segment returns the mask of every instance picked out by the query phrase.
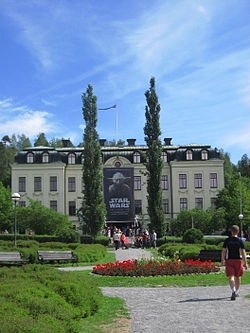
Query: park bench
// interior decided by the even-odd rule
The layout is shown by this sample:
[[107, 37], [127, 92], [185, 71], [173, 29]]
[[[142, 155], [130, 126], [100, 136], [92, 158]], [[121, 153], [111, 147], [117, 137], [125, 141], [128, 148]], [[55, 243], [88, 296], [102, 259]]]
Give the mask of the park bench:
[[201, 261], [210, 260], [218, 262], [222, 261], [221, 260], [221, 250], [201, 250], [199, 256], [199, 258]]
[[78, 257], [71, 251], [38, 251], [38, 258], [39, 262], [43, 263], [48, 262], [73, 262], [73, 263], [78, 261]]
[[24, 264], [28, 262], [27, 260], [22, 259], [21, 254], [18, 252], [0, 252], [0, 265], [20, 265]]

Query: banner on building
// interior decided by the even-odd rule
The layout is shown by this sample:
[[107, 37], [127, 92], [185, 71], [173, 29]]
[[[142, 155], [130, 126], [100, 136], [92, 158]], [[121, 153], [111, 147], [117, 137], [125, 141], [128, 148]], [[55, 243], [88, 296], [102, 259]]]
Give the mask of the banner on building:
[[134, 197], [133, 178], [134, 172], [133, 168], [103, 168], [104, 178], [104, 198], [106, 206], [107, 212], [107, 221], [123, 221], [130, 220], [134, 218]]

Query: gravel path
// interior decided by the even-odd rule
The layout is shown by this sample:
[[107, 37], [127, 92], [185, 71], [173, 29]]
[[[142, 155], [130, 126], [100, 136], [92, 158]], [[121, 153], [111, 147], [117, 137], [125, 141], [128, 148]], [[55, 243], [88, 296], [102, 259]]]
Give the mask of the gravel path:
[[115, 251], [116, 259], [116, 260], [121, 261], [123, 261], [129, 259], [140, 259], [144, 258], [145, 259], [149, 259], [151, 258], [151, 254], [150, 252], [140, 248], [131, 248], [124, 250], [122, 250], [121, 248]]
[[194, 333], [207, 332], [223, 332], [232, 333], [236, 332], [243, 333], [250, 331], [250, 300], [243, 296], [250, 293], [250, 285], [242, 285], [240, 297], [233, 301], [230, 300], [230, 290], [228, 286], [185, 288], [102, 288], [103, 294], [107, 296], [112, 296], [121, 297], [125, 299], [131, 318], [131, 330], [136, 333], [181, 332], [190, 332]]

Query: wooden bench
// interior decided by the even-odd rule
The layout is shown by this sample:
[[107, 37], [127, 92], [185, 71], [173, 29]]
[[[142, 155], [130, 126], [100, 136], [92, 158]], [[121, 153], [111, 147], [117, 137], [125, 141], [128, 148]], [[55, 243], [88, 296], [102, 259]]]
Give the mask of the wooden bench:
[[199, 256], [199, 258], [201, 261], [210, 260], [218, 262], [222, 261], [221, 260], [221, 250], [201, 250]]
[[38, 258], [39, 262], [43, 263], [48, 262], [73, 262], [73, 263], [78, 261], [78, 257], [71, 251], [38, 251]]
[[18, 252], [0, 252], [0, 265], [20, 265], [24, 264], [28, 262], [28, 260], [26, 260], [22, 259], [21, 254]]

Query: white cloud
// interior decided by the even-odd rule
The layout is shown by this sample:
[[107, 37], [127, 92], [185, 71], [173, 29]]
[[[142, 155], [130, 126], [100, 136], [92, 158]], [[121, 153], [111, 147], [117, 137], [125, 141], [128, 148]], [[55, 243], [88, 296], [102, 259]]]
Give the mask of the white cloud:
[[38, 110], [34, 110], [29, 107], [25, 105], [16, 106], [11, 98], [0, 101], [0, 130], [1, 136], [5, 135], [20, 134], [24, 133], [26, 135], [31, 139], [32, 139], [42, 132], [46, 133], [54, 133], [56, 129], [56, 125], [52, 121], [52, 115], [45, 111]]
[[57, 104], [55, 102], [47, 100], [47, 99], [42, 98], [41, 100], [44, 105], [47, 106], [51, 106], [55, 107]]
[[250, 123], [248, 126], [244, 126], [241, 131], [239, 131], [231, 132], [230, 136], [225, 137], [224, 140], [224, 146], [226, 147], [239, 146], [245, 149], [249, 149], [250, 151]]

